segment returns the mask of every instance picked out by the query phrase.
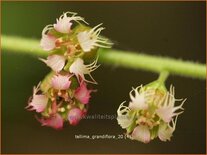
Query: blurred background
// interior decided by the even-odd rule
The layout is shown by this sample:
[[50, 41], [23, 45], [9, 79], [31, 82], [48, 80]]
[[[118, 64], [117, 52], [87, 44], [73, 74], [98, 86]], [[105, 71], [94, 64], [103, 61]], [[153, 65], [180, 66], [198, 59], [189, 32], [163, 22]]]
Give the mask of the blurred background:
[[[75, 139], [75, 135], [90, 135], [103, 134], [114, 135], [123, 134], [125, 131], [118, 125], [116, 120], [100, 120], [96, 119], [82, 120], [78, 126], [73, 127], [68, 125], [61, 131], [57, 131], [47, 127], [41, 127], [34, 117], [34, 113], [26, 111], [24, 108], [27, 104], [28, 99], [32, 94], [32, 88], [49, 72], [49, 68], [35, 57], [29, 55], [15, 54], [8, 51], [3, 51], [1, 64], [2, 76], [2, 153], [121, 153], [205, 153], [206, 129], [205, 118], [206, 100], [205, 102], [206, 86], [206, 81], [176, 76], [170, 76], [167, 82], [167, 88], [172, 84], [176, 87], [176, 98], [188, 98], [184, 106], [185, 112], [179, 117], [176, 130], [170, 142], [162, 142], [157, 139], [147, 144], [143, 144], [139, 142], [130, 140], [123, 140], [105, 139], [99, 140]], [[19, 36], [40, 39], [42, 29], [47, 25], [53, 23], [63, 12], [70, 11], [76, 12], [83, 17], [93, 26], [103, 22], [106, 28], [103, 32], [104, 35], [112, 39], [115, 43], [114, 48], [143, 52], [147, 54], [174, 57], [178, 59], [191, 60], [198, 62], [205, 63], [206, 58], [205, 43], [206, 25], [205, 17], [206, 13], [205, 8], [205, 2], [2, 2], [1, 16], [2, 22], [2, 34]], [[107, 66], [103, 65], [93, 73], [94, 77], [100, 84], [97, 86], [98, 92], [93, 94], [90, 105], [89, 114], [105, 114], [114, 115], [120, 103], [125, 100], [129, 101], [129, 93], [131, 87], [135, 87], [141, 84], [146, 84], [156, 79], [158, 75], [154, 73], [136, 70], [120, 68], [112, 66]]]

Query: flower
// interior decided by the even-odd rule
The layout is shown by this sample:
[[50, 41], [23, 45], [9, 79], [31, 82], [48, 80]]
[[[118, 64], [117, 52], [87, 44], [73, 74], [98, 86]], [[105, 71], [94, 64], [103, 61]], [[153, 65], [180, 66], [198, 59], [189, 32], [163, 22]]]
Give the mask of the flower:
[[46, 33], [53, 28], [51, 26], [53, 25], [48, 25], [43, 29], [42, 33], [42, 37], [40, 42], [40, 46], [44, 49], [42, 50], [48, 51], [53, 50], [56, 46], [56, 41], [58, 39], [53, 36], [49, 34]]
[[170, 142], [170, 139], [175, 129], [176, 126], [177, 116], [176, 119], [172, 121], [172, 126], [169, 125], [171, 124], [163, 124], [165, 123], [161, 124], [160, 124], [158, 132], [158, 136], [161, 141], [165, 141], [169, 140]]
[[126, 102], [121, 103], [121, 104], [118, 109], [117, 112], [118, 117], [117, 118], [118, 124], [124, 129], [128, 127], [132, 124], [133, 118], [129, 116], [129, 111], [130, 111], [129, 107], [122, 105]]
[[93, 90], [88, 90], [86, 86], [86, 83], [82, 81], [80, 85], [81, 86], [77, 88], [75, 92], [75, 96], [80, 102], [84, 104], [88, 104], [90, 97], [91, 97], [90, 94], [92, 91]]
[[[82, 21], [85, 23], [87, 23], [83, 20], [85, 19], [79, 16], [76, 16], [77, 13], [69, 12], [65, 12], [67, 13], [62, 13], [64, 14], [60, 16], [58, 20], [57, 18], [56, 21], [58, 23], [54, 24], [54, 29], [59, 32], [64, 33], [70, 33], [72, 24], [71, 21], [77, 21], [75, 22]], [[73, 15], [70, 17], [68, 17], [68, 14]]]
[[78, 108], [74, 108], [70, 110], [68, 114], [68, 119], [70, 124], [73, 125], [77, 125], [81, 119], [83, 115], [83, 111]]
[[[170, 85], [170, 91], [165, 90], [163, 85], [157, 84], [155, 83], [154, 88], [153, 85], [147, 86], [149, 85], [143, 86], [145, 87], [140, 86], [132, 90], [129, 94], [131, 101], [129, 102], [129, 106], [124, 106], [125, 101], [120, 105], [117, 111], [118, 116], [117, 119], [118, 123], [122, 128], [127, 130], [127, 135], [130, 139], [139, 141], [147, 144], [151, 140], [157, 137], [162, 141], [170, 140], [175, 130], [178, 116], [184, 111], [182, 107], [185, 101], [181, 99], [175, 99], [174, 95], [175, 95], [174, 87]], [[180, 105], [175, 106], [175, 101], [182, 101]]]
[[172, 119], [173, 116], [177, 116], [183, 112], [184, 111], [178, 112], [174, 112], [178, 110], [183, 110], [183, 108], [182, 107], [185, 101], [184, 99], [183, 101], [179, 106], [175, 106], [175, 103], [176, 99], [174, 97], [174, 88], [172, 85], [170, 88], [170, 92], [167, 92], [165, 98], [164, 96], [164, 100], [158, 104], [158, 109], [156, 111], [157, 115], [164, 121], [167, 123], [169, 123]]
[[77, 38], [81, 47], [84, 52], [90, 52], [93, 48], [97, 47], [110, 48], [112, 45], [113, 44], [109, 42], [108, 39], [104, 38], [99, 36], [100, 32], [105, 28], [101, 27], [98, 27], [103, 24], [100, 24], [96, 26], [92, 29], [87, 31], [79, 32], [77, 36]]
[[132, 138], [136, 140], [140, 141], [144, 143], [148, 143], [149, 142], [151, 138], [150, 137], [150, 131], [148, 127], [143, 125], [139, 125], [141, 126], [137, 126], [133, 131], [132, 134]]
[[71, 81], [69, 80], [70, 76], [68, 75], [63, 75], [57, 74], [59, 75], [54, 75], [51, 81], [51, 85], [54, 89], [59, 90], [66, 90], [70, 87]]
[[44, 119], [45, 118], [38, 119], [42, 124], [42, 126], [47, 126], [51, 127], [55, 129], [62, 129], [63, 127], [63, 119], [60, 114], [56, 113], [56, 114], [51, 116], [51, 117]]
[[[105, 38], [99, 36], [100, 33], [104, 28], [98, 26], [92, 28], [84, 24], [88, 24], [83, 18], [72, 12], [64, 13], [56, 20], [56, 24], [48, 25], [43, 29], [40, 44], [41, 48], [46, 51], [52, 51], [46, 59], [39, 59], [51, 68], [51, 72], [43, 79], [42, 83], [37, 86], [34, 90], [33, 95], [30, 99], [27, 108], [29, 110], [34, 110], [40, 115], [40, 119], [37, 118], [42, 125], [57, 129], [61, 129], [66, 121], [73, 125], [77, 125], [81, 119], [81, 117], [85, 116], [88, 110], [88, 106], [91, 94], [94, 90], [92, 89], [88, 89], [88, 83], [97, 84], [91, 74], [92, 71], [96, 70], [99, 66], [97, 63], [97, 59], [93, 61], [97, 53], [98, 47], [105, 47], [109, 48], [112, 44]], [[90, 59], [93, 63], [85, 64], [85, 61], [89, 61]], [[76, 24], [74, 28], [73, 27], [74, 22]], [[93, 50], [93, 52], [85, 53]]]
[[[79, 76], [85, 81], [91, 83], [97, 84], [97, 83], [91, 75], [90, 73], [95, 70], [100, 66], [98, 65], [97, 64], [97, 58], [94, 62], [90, 63], [92, 64], [84, 65], [84, 63], [83, 59], [79, 58], [77, 58], [72, 64], [69, 69], [70, 72], [75, 74], [76, 76], [79, 80], [80, 82]], [[85, 74], [89, 75], [92, 80], [93, 81], [86, 80], [84, 74]]]
[[58, 55], [50, 55], [52, 56], [48, 56], [47, 59], [47, 60], [40, 58], [40, 60], [47, 64], [47, 66], [51, 67], [55, 72], [60, 72], [63, 68], [65, 64], [66, 58], [64, 56]]
[[[133, 87], [133, 89], [130, 93], [131, 102], [129, 104], [129, 108], [132, 109], [139, 109], [143, 110], [148, 108], [148, 104], [146, 103], [145, 92], [141, 92], [139, 93], [138, 89], [143, 87], [141, 85], [139, 88], [138, 86], [135, 90]], [[133, 91], [135, 94], [135, 96], [132, 95]]]
[[28, 103], [28, 106], [26, 108], [29, 110], [37, 110], [35, 111], [39, 113], [44, 111], [46, 107], [48, 102], [48, 98], [47, 96], [42, 94], [38, 95], [37, 94], [38, 90], [39, 91], [40, 82], [38, 85], [38, 86], [33, 88], [33, 94], [32, 101]]

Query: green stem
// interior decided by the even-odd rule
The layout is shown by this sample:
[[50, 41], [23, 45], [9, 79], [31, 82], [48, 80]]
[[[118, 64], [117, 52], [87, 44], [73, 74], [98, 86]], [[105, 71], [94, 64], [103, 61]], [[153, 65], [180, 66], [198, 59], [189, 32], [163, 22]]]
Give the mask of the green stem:
[[169, 72], [165, 71], [162, 71], [159, 76], [157, 81], [159, 81], [159, 82], [164, 84], [167, 79], [169, 75]]
[[100, 52], [99, 61], [103, 63], [112, 65], [121, 66], [128, 68], [141, 69], [146, 71], [150, 71], [159, 73], [163, 71], [163, 70], [167, 71], [171, 74], [201, 79], [206, 79], [206, 64], [202, 64], [190, 61], [186, 61], [165, 57], [153, 56], [145, 54], [139, 54], [128, 51], [124, 51], [112, 49], [100, 49]]
[[[197, 63], [190, 61], [184, 61], [179, 59], [179, 60], [171, 58], [155, 56], [148, 55], [146, 54], [136, 53], [129, 51], [125, 51], [113, 49], [102, 49], [102, 47], [99, 51], [99, 61], [105, 64], [120, 66], [128, 68], [140, 69], [148, 71], [160, 73], [164, 70], [172, 74], [189, 77], [201, 79], [206, 79], [206, 65], [204, 64]], [[40, 47], [39, 44], [39, 40], [24, 38], [18, 37], [1, 35], [1, 44], [3, 51], [6, 51], [22, 53], [28, 54], [36, 56], [47, 56], [48, 52], [43, 51]]]

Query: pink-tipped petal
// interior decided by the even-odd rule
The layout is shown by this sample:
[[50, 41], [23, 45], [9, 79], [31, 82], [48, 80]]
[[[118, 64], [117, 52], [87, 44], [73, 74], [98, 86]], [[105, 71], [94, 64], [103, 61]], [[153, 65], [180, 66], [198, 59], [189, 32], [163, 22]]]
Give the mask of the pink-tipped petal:
[[48, 56], [47, 59], [48, 60], [40, 59], [41, 60], [45, 63], [47, 64], [47, 66], [51, 67], [53, 71], [54, 70], [56, 72], [60, 72], [63, 68], [65, 64], [65, 60], [66, 60], [64, 56], [58, 55], [50, 55], [52, 56]]
[[169, 142], [171, 138], [173, 133], [173, 129], [168, 127], [164, 124], [162, 124], [159, 126], [158, 135], [158, 136], [161, 141], [165, 141], [169, 140]]
[[84, 114], [84, 112], [78, 108], [74, 108], [70, 110], [68, 114], [68, 119], [70, 124], [73, 125], [77, 125], [83, 116]]
[[42, 37], [42, 38], [40, 42], [40, 46], [44, 49], [42, 50], [48, 51], [52, 50], [56, 47], [55, 42], [56, 42], [56, 38], [53, 36], [44, 34]]
[[40, 83], [36, 86], [38, 87], [34, 87], [33, 92], [32, 100], [29, 102], [27, 107], [26, 108], [26, 109], [31, 110], [37, 110], [35, 111], [39, 113], [44, 111], [46, 107], [48, 102], [48, 98], [47, 96], [43, 94], [38, 94], [37, 96], [37, 94], [40, 89], [39, 86], [40, 88]]
[[75, 92], [75, 96], [77, 100], [78, 99], [81, 103], [86, 104], [88, 104], [89, 100], [91, 96], [90, 94], [92, 91], [93, 90], [88, 90], [85, 82], [81, 82], [80, 87], [77, 88]]
[[55, 30], [62, 33], [69, 33], [71, 30], [72, 22], [71, 24], [71, 19], [69, 16], [68, 18], [66, 14], [63, 15], [63, 16], [58, 19], [57, 18], [57, 23], [55, 24], [54, 25]]
[[[146, 104], [146, 100], [144, 94], [145, 93], [139, 93], [138, 90], [140, 87], [136, 87], [138, 88], [132, 90], [130, 93], [131, 102], [129, 103], [129, 107], [130, 109], [139, 110], [144, 110], [148, 108], [148, 104]], [[135, 95], [131, 94], [134, 92]]]
[[59, 75], [54, 75], [51, 81], [51, 84], [54, 89], [61, 90], [66, 90], [70, 87], [71, 81], [69, 81], [69, 78], [71, 78], [67, 75], [63, 75], [57, 74]]
[[47, 105], [48, 101], [48, 100], [47, 96], [43, 95], [38, 95], [34, 94], [33, 97], [32, 101], [29, 103], [28, 107], [31, 107], [30, 111], [31, 110], [36, 110], [36, 112], [39, 112], [37, 113], [42, 112], [45, 110], [45, 109]]
[[157, 115], [163, 120], [167, 123], [169, 123], [172, 119], [173, 115], [174, 117], [174, 113], [173, 108], [174, 110], [173, 106], [167, 106], [165, 107], [160, 107], [160, 108], [156, 110]]
[[47, 119], [42, 119], [38, 120], [42, 123], [42, 126], [46, 126], [51, 127], [55, 129], [62, 129], [63, 127], [63, 119], [60, 114], [56, 114]]
[[149, 143], [150, 141], [150, 132], [148, 127], [147, 126], [139, 125], [141, 126], [137, 126], [133, 131], [132, 136], [133, 139], [140, 141], [144, 143]]
[[[94, 79], [91, 74], [92, 71], [96, 70], [99, 66], [98, 64], [97, 66], [97, 60], [99, 59], [97, 59], [93, 62], [91, 64], [85, 65], [83, 59], [79, 58], [77, 58], [71, 65], [69, 69], [70, 72], [74, 74], [75, 74], [79, 81], [80, 83], [80, 77], [86, 82], [97, 84], [97, 83]], [[85, 78], [85, 74], [90, 75], [88, 76], [92, 79], [90, 80], [88, 80]]]
[[89, 52], [96, 47], [109, 48], [113, 45], [112, 43], [108, 41], [109, 40], [99, 36], [100, 32], [105, 28], [99, 26], [103, 24], [100, 24], [96, 26], [95, 27], [88, 31], [87, 30], [82, 32], [80, 32], [77, 34], [77, 38], [79, 43], [81, 47], [84, 52]]

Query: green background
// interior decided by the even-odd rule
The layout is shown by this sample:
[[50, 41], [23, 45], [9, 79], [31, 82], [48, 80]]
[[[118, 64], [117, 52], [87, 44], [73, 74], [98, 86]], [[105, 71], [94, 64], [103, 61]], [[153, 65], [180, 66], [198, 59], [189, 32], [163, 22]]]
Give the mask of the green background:
[[[172, 84], [176, 87], [176, 98], [188, 98], [184, 106], [185, 112], [179, 117], [176, 130], [170, 142], [162, 142], [158, 140], [154, 140], [148, 144], [143, 144], [137, 141], [105, 139], [101, 140], [74, 139], [74, 135], [88, 135], [105, 134], [114, 135], [123, 134], [124, 132], [118, 124], [116, 120], [101, 120], [95, 119], [91, 120], [82, 120], [78, 126], [73, 127], [68, 125], [61, 131], [57, 131], [51, 128], [43, 127], [36, 121], [32, 112], [27, 112], [24, 108], [27, 104], [28, 99], [32, 93], [32, 87], [38, 83], [49, 72], [49, 68], [36, 58], [29, 55], [15, 54], [8, 51], [3, 51], [1, 64], [2, 72], [2, 153], [205, 153], [205, 133], [206, 129], [205, 120], [205, 95], [206, 91], [205, 82], [200, 80], [175, 76], [170, 76], [167, 82], [167, 88]], [[64, 12], [69, 11], [73, 11], [84, 17], [93, 26], [103, 22], [106, 28], [103, 32], [104, 35], [112, 39], [115, 43], [114, 48], [138, 51], [153, 55], [168, 56], [180, 59], [192, 60], [205, 63], [205, 21], [205, 2], [2, 2], [2, 34], [13, 35], [40, 39], [42, 30], [45, 25], [53, 23]], [[132, 86], [135, 87], [141, 84], [146, 84], [156, 79], [158, 75], [156, 74], [142, 71], [102, 65], [93, 74], [95, 79], [99, 82], [97, 94], [93, 94], [90, 105], [89, 114], [110, 114], [114, 115], [120, 103], [125, 100], [129, 101], [129, 92]]]

